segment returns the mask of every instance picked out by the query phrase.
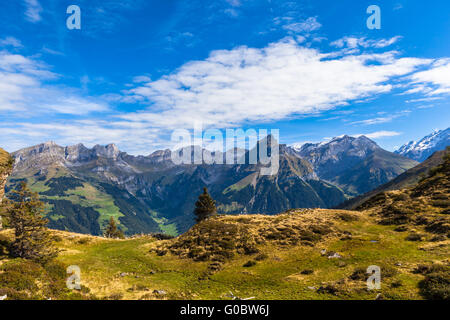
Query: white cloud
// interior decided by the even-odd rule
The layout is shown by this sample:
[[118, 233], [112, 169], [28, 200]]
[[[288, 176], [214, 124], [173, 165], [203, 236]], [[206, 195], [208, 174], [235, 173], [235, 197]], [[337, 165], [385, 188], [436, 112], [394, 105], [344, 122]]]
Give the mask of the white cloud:
[[23, 47], [21, 41], [13, 37], [5, 37], [7, 38], [0, 39], [0, 46], [4, 47], [9, 46], [16, 48], [20, 48]]
[[322, 25], [318, 22], [316, 17], [310, 17], [304, 21], [300, 22], [296, 22], [284, 25], [283, 24], [283, 29], [297, 33], [308, 32], [306, 33], [311, 32], [319, 29]]
[[61, 96], [53, 103], [49, 101], [42, 105], [45, 109], [58, 113], [62, 114], [79, 115], [83, 115], [94, 112], [100, 112], [107, 111], [108, 107], [105, 105], [100, 103], [96, 103], [80, 97], [70, 95], [65, 97]]
[[397, 136], [402, 134], [402, 133], [394, 131], [379, 131], [375, 132], [366, 134], [363, 135], [371, 139], [375, 139], [380, 138]]
[[242, 6], [241, 5], [241, 1], [239, 0], [226, 0], [226, 2], [228, 2], [231, 6], [236, 7]]
[[151, 78], [147, 76], [137, 76], [133, 78], [133, 82], [135, 83], [150, 82], [151, 80]]
[[429, 95], [433, 95], [446, 94], [450, 93], [450, 58], [443, 59], [437, 60], [429, 70], [418, 72], [412, 75], [411, 78], [416, 85], [415, 88], [411, 89], [410, 92], [423, 92]]
[[38, 0], [24, 0], [24, 3], [26, 7], [25, 15], [27, 20], [34, 23], [41, 21], [42, 17], [41, 16], [42, 8]]
[[351, 124], [355, 124], [370, 125], [385, 123], [390, 122], [395, 118], [391, 116], [392, 117], [381, 117], [370, 119], [362, 120], [351, 122]]
[[367, 39], [364, 37], [349, 37], [347, 36], [332, 42], [329, 44], [338, 48], [344, 48], [344, 47], [352, 49], [360, 47], [365, 48], [383, 48], [391, 45], [395, 43], [402, 38], [400, 36], [396, 36], [389, 39], [381, 39], [375, 40], [371, 39]]
[[406, 103], [425, 102], [427, 102], [439, 100], [443, 99], [443, 97], [424, 97], [426, 98], [421, 98], [406, 100]]
[[380, 54], [345, 55], [338, 58], [333, 58], [333, 53], [325, 54], [313, 49], [301, 47], [291, 39], [285, 39], [261, 49], [239, 47], [232, 50], [214, 51], [205, 61], [193, 61], [184, 65], [175, 72], [160, 79], [143, 84], [128, 91], [128, 101], [147, 101], [151, 106], [146, 111], [124, 115], [122, 118], [133, 121], [143, 121], [158, 127], [168, 128], [191, 127], [194, 121], [202, 121], [205, 126], [227, 127], [239, 125], [248, 121], [269, 122], [303, 114], [313, 114], [347, 104], [351, 101], [391, 91], [393, 86], [387, 82], [393, 78], [411, 73], [419, 66], [429, 63], [428, 59], [398, 58], [396, 52], [387, 52]]
[[63, 89], [47, 84], [46, 81], [50, 81], [58, 78], [58, 75], [50, 71], [48, 67], [42, 62], [17, 54], [13, 54], [6, 51], [0, 51], [0, 113], [5, 112], [12, 116], [11, 111], [16, 111], [21, 116], [32, 116], [36, 114], [49, 113], [83, 115], [92, 112], [107, 111], [107, 106], [92, 99], [82, 97], [72, 88]]
[[[390, 122], [395, 119], [404, 116], [408, 115], [411, 111], [409, 110], [402, 110], [404, 111], [397, 112], [393, 114], [386, 116], [382, 117], [378, 117], [369, 119], [361, 120], [350, 122], [351, 124], [362, 125], [372, 125], [386, 123]], [[386, 114], [386, 112], [379, 112], [376, 114], [381, 115]]]
[[54, 50], [44, 46], [42, 49], [43, 52], [48, 54], [53, 55], [63, 56], [64, 54], [65, 53], [55, 50]]

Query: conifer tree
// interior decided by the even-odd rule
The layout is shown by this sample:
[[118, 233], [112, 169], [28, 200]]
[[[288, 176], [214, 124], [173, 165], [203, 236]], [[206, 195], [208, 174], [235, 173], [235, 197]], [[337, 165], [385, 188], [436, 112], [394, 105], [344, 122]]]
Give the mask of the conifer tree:
[[39, 199], [38, 194], [29, 190], [25, 182], [22, 182], [18, 189], [14, 191], [10, 197], [10, 202], [6, 211], [6, 215], [9, 227], [13, 228], [15, 236], [14, 240], [10, 245], [9, 251], [11, 256], [33, 260], [37, 262], [44, 263], [57, 256], [57, 251], [53, 246], [52, 238], [47, 228], [48, 220], [44, 218], [44, 205]]
[[111, 217], [109, 223], [109, 224], [106, 229], [104, 235], [109, 238], [116, 238], [123, 239], [124, 237], [124, 236], [123, 232], [119, 229], [118, 229], [115, 221], [113, 217]]
[[196, 215], [196, 222], [198, 223], [203, 220], [211, 216], [216, 214], [216, 207], [215, 203], [216, 203], [209, 194], [207, 189], [205, 186], [203, 189], [203, 193], [199, 196], [198, 200], [195, 204], [194, 214]]

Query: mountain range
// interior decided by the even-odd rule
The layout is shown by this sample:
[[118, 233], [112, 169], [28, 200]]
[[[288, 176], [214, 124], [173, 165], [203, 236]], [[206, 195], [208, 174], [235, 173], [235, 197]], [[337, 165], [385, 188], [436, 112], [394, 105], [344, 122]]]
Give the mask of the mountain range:
[[418, 141], [412, 141], [402, 146], [394, 152], [396, 153], [417, 161], [421, 162], [425, 160], [435, 152], [437, 151], [444, 150], [446, 146], [450, 145], [450, 128], [443, 130], [437, 130]]
[[418, 163], [414, 160], [383, 150], [373, 141], [363, 136], [358, 137], [342, 136], [325, 143], [309, 144], [296, 148], [280, 144], [280, 165], [276, 175], [268, 176], [259, 175], [260, 165], [244, 164], [186, 164], [176, 165], [172, 162], [170, 149], [157, 151], [147, 156], [133, 156], [121, 151], [113, 144], [88, 148], [81, 144], [65, 147], [49, 142], [17, 151], [12, 154], [15, 160], [14, 169], [7, 186], [8, 191], [24, 179], [32, 189], [37, 192], [45, 203], [52, 228], [96, 235], [101, 234], [110, 218], [114, 217], [126, 234], [161, 232], [175, 235], [185, 231], [194, 224], [192, 210], [197, 197], [205, 185], [217, 203], [218, 212], [227, 214], [248, 213], [274, 214], [293, 208], [327, 208], [334, 207], [350, 198], [367, 192], [389, 181]]

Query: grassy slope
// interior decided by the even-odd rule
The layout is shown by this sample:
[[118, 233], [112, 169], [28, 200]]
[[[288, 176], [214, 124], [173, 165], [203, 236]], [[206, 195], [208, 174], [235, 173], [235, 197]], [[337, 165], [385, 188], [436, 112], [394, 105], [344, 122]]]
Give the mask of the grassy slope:
[[450, 153], [450, 147], [445, 150], [436, 152], [425, 161], [410, 169], [406, 171], [387, 183], [380, 186], [379, 187], [364, 194], [353, 198], [336, 207], [342, 209], [354, 209], [368, 200], [372, 197], [381, 192], [401, 189], [413, 186], [419, 181], [421, 177], [426, 175], [430, 169], [442, 163], [445, 155]]
[[[72, 190], [68, 190], [64, 192], [65, 196], [55, 196], [39, 195], [42, 200], [48, 199], [55, 200], [67, 200], [77, 205], [84, 207], [92, 207], [100, 213], [99, 223], [103, 229], [108, 223], [110, 217], [114, 217], [117, 223], [120, 225], [119, 217], [123, 216], [118, 207], [114, 203], [114, 199], [109, 195], [101, 191], [88, 183], [84, 182], [82, 187], [78, 187]], [[32, 176], [26, 178], [28, 185], [33, 192], [41, 193], [50, 190], [50, 186], [46, 185], [50, 179], [62, 177], [70, 176], [69, 172], [62, 168], [52, 168], [51, 166], [45, 180], [40, 180], [36, 179]], [[21, 176], [17, 176], [13, 179], [21, 179]], [[47, 206], [48, 210], [50, 210], [52, 206]], [[58, 216], [52, 218], [57, 220]], [[122, 228], [127, 229], [122, 226]]]
[[[44, 179], [40, 179], [31, 173], [16, 174], [10, 182], [9, 187], [13, 186], [13, 181], [22, 179], [26, 179], [29, 186], [32, 191], [39, 193], [42, 200], [65, 200], [70, 201], [73, 205], [87, 208], [91, 208], [99, 213], [98, 222], [102, 230], [106, 227], [111, 217], [114, 217], [116, 223], [120, 226], [123, 231], [127, 231], [128, 229], [119, 218], [124, 217], [124, 213], [119, 205], [115, 201], [115, 197], [96, 185], [90, 182], [82, 181], [82, 185], [75, 188], [70, 188], [59, 194], [55, 195], [46, 195], [45, 193], [52, 190], [48, 184], [58, 178], [63, 178], [73, 176], [65, 168], [57, 167], [49, 167], [48, 171]], [[165, 219], [158, 217], [158, 213], [154, 213], [154, 221], [158, 224], [160, 229], [164, 232], [174, 235], [178, 234], [175, 224], [171, 223]], [[50, 213], [49, 218], [55, 221], [64, 217], [63, 215], [51, 213], [52, 205], [46, 202], [47, 212]], [[131, 205], [129, 210], [135, 210]]]
[[[124, 240], [109, 240], [101, 238], [55, 231], [62, 239], [57, 245], [64, 250], [57, 259], [67, 265], [79, 265], [82, 271], [82, 283], [89, 288], [98, 297], [121, 297], [126, 299], [159, 298], [152, 294], [153, 290], [164, 290], [168, 293], [164, 298], [177, 299], [224, 299], [229, 291], [242, 297], [254, 296], [259, 299], [374, 299], [378, 292], [365, 290], [365, 282], [361, 280], [350, 280], [349, 276], [358, 268], [366, 268], [370, 265], [379, 265], [396, 271], [395, 276], [382, 278], [382, 294], [387, 299], [420, 299], [418, 283], [424, 277], [411, 272], [418, 264], [444, 261], [449, 258], [448, 247], [450, 241], [434, 242], [413, 242], [405, 240], [407, 233], [393, 231], [394, 226], [384, 226], [374, 223], [376, 218], [360, 213], [351, 212], [352, 216], [357, 216], [358, 220], [346, 222], [336, 217], [345, 211], [323, 210], [314, 210], [313, 215], [331, 221], [338, 230], [351, 232], [353, 236], [351, 240], [341, 240], [335, 236], [328, 236], [316, 243], [313, 247], [302, 245], [283, 245], [269, 241], [258, 246], [260, 253], [252, 255], [239, 254], [224, 263], [221, 271], [207, 275], [208, 261], [195, 262], [189, 258], [183, 258], [169, 253], [160, 257], [150, 249], [170, 244], [177, 240], [157, 241], [150, 237], [142, 237]], [[323, 283], [330, 284], [338, 289], [337, 294], [321, 293], [308, 287], [319, 288]], [[267, 254], [267, 258], [248, 268], [242, 265], [262, 253]], [[342, 259], [330, 259], [320, 254], [322, 249], [337, 252], [342, 255]], [[236, 223], [237, 217], [221, 217], [227, 223]], [[308, 275], [299, 274], [304, 269], [311, 269], [315, 273]], [[293, 212], [294, 218], [302, 219], [302, 212]], [[392, 283], [401, 281], [401, 286], [397, 288], [391, 287]], [[280, 215], [263, 219], [280, 219]]]
[[13, 163], [11, 158], [8, 152], [0, 148], [0, 175], [2, 175], [10, 171]]

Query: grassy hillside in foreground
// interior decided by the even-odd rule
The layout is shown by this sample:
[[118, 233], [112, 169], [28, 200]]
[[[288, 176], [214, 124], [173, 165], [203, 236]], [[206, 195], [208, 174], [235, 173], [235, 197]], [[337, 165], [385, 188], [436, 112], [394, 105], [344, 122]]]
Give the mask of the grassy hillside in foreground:
[[[374, 299], [380, 292], [383, 299], [419, 299], [427, 297], [423, 287], [427, 277], [426, 272], [432, 268], [443, 269], [448, 280], [449, 276], [449, 238], [434, 240], [435, 234], [425, 231], [421, 225], [410, 225], [408, 231], [396, 230], [397, 226], [379, 224], [379, 218], [362, 212], [317, 209], [313, 210], [295, 210], [274, 216], [253, 215], [237, 216], [218, 216], [202, 223], [180, 237], [169, 240], [157, 240], [149, 236], [138, 237], [124, 240], [114, 240], [59, 231], [54, 231], [57, 246], [62, 250], [57, 262], [66, 265], [78, 265], [81, 269], [81, 277], [85, 298], [92, 297], [111, 299], [228, 299], [229, 290], [240, 297], [254, 297], [258, 299]], [[382, 270], [382, 290], [367, 291], [365, 269], [371, 265], [379, 265]], [[0, 288], [19, 286], [4, 268], [9, 259], [0, 255]], [[413, 229], [424, 235], [420, 241], [409, 241], [408, 236]], [[11, 235], [11, 230], [0, 232], [0, 243], [4, 244]], [[43, 291], [39, 299], [52, 297], [51, 293]], [[65, 293], [55, 298], [80, 298]], [[19, 292], [25, 295], [30, 290], [25, 287]]]

